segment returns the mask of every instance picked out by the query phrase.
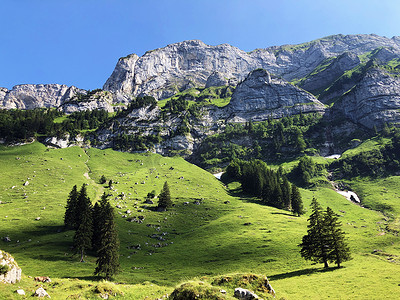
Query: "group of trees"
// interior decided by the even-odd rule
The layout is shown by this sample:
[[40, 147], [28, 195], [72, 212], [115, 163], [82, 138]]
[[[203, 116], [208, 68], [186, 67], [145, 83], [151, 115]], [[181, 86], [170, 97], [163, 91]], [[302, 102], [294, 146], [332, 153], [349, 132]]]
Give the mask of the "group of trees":
[[0, 110], [0, 138], [4, 139], [9, 142], [28, 139], [40, 135], [61, 137], [67, 133], [75, 137], [80, 131], [85, 130], [95, 129], [97, 128], [109, 120], [108, 112], [104, 110], [98, 110], [75, 112], [66, 117], [62, 122], [55, 122], [55, 119], [63, 116], [63, 113], [55, 109], [46, 109], [20, 110]]
[[362, 176], [377, 177], [392, 174], [397, 174], [400, 170], [400, 128], [390, 128], [386, 126], [382, 129], [381, 137], [390, 138], [390, 140], [382, 147], [372, 149], [368, 151], [364, 151], [354, 155], [346, 157], [332, 163], [331, 167], [336, 170], [335, 174], [339, 177], [344, 177], [351, 178], [357, 176]]
[[86, 186], [84, 183], [78, 192], [76, 184], [69, 194], [67, 201], [66, 209], [64, 217], [64, 224], [66, 228], [74, 229], [75, 233], [73, 239], [74, 250], [80, 255], [80, 261], [83, 262], [85, 253], [90, 250], [96, 252], [97, 256], [95, 274], [104, 274], [107, 280], [118, 271], [119, 265], [118, 261], [119, 257], [119, 240], [114, 218], [114, 212], [109, 202], [105, 193], [102, 196], [100, 202], [96, 202], [93, 207], [90, 199], [87, 194]]
[[263, 203], [267, 205], [282, 209], [290, 210], [295, 214], [299, 216], [304, 213], [301, 195], [297, 187], [289, 182], [286, 176], [283, 174], [281, 169], [276, 172], [272, 170], [261, 160], [255, 160], [247, 161], [234, 159], [227, 168], [226, 173], [229, 177], [237, 180], [241, 183], [243, 191], [260, 198]]
[[303, 186], [309, 186], [311, 182], [312, 177], [316, 176], [319, 171], [318, 167], [319, 168], [311, 158], [306, 156], [304, 156], [299, 159], [297, 166], [292, 169], [289, 176], [296, 182], [300, 185]]
[[[221, 133], [207, 137], [197, 150], [200, 165], [206, 168], [226, 163], [226, 158], [250, 159], [254, 158], [268, 160], [274, 160], [286, 157], [295, 157], [302, 153], [306, 153], [308, 148], [313, 146], [314, 140], [316, 144], [320, 139], [314, 137], [322, 134], [324, 125], [321, 120], [321, 116], [317, 114], [300, 114], [276, 120], [271, 118], [265, 121], [254, 123], [250, 121], [243, 124], [227, 124]], [[249, 138], [253, 141], [253, 145], [248, 144]], [[314, 151], [311, 147], [310, 151]]]
[[311, 207], [312, 212], [308, 220], [309, 222], [307, 233], [302, 239], [302, 243], [298, 245], [301, 247], [300, 255], [307, 260], [311, 260], [317, 263], [324, 263], [324, 267], [327, 268], [329, 262], [335, 262], [339, 268], [341, 263], [351, 259], [350, 251], [345, 238], [345, 234], [341, 228], [341, 224], [338, 220], [338, 218], [331, 208], [328, 206], [325, 212], [315, 198], [312, 198]]

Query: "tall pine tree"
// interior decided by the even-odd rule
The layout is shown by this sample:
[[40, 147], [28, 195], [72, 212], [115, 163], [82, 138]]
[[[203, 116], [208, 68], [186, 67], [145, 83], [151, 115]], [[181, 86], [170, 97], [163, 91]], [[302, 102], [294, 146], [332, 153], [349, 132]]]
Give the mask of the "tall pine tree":
[[330, 250], [328, 254], [328, 260], [337, 264], [338, 268], [342, 262], [347, 261], [351, 259], [350, 250], [346, 242], [345, 238], [345, 234], [341, 228], [341, 224], [336, 215], [330, 207], [327, 207], [325, 215], [325, 219], [324, 221], [326, 228], [328, 232], [328, 241]]
[[77, 226], [78, 226], [73, 239], [75, 251], [80, 254], [81, 258], [80, 261], [83, 262], [86, 250], [90, 249], [92, 245], [93, 224], [92, 215], [92, 205], [89, 197], [87, 196], [86, 185], [84, 184], [81, 189], [78, 196], [78, 206], [77, 204], [79, 214], [77, 216], [78, 222]]
[[77, 208], [78, 194], [77, 187], [78, 186], [74, 185], [69, 195], [67, 200], [66, 209], [64, 217], [64, 224], [66, 228], [77, 228]]
[[167, 181], [165, 181], [163, 188], [159, 196], [158, 207], [163, 209], [167, 209], [171, 207], [173, 203], [172, 202], [169, 187]]
[[[96, 202], [93, 208], [93, 227], [92, 246], [92, 250], [96, 252], [97, 252], [100, 247], [101, 229], [101, 224], [103, 224], [104, 223], [102, 213], [101, 215], [101, 210], [100, 206], [98, 202]], [[105, 193], [103, 193], [102, 198], [106, 197]]]
[[324, 263], [324, 267], [328, 268], [328, 262], [335, 262], [339, 268], [342, 262], [351, 259], [350, 254], [350, 250], [345, 240], [344, 233], [341, 228], [341, 224], [333, 211], [328, 207], [325, 213], [314, 197], [311, 204], [312, 213], [309, 218], [309, 223], [307, 233], [303, 238], [302, 243], [298, 246], [302, 247], [300, 251], [302, 257], [307, 260], [311, 260], [320, 263]]
[[311, 208], [312, 212], [308, 220], [309, 222], [307, 233], [302, 239], [302, 243], [299, 245], [301, 248], [300, 252], [301, 256], [307, 260], [311, 260], [318, 263], [324, 263], [324, 267], [327, 268], [328, 267], [329, 251], [328, 238], [326, 229], [324, 225], [324, 214], [322, 208], [315, 198], [313, 198], [311, 204]]
[[97, 252], [98, 258], [96, 262], [97, 266], [94, 273], [96, 275], [103, 274], [107, 280], [111, 278], [114, 274], [116, 274], [119, 268], [119, 242], [118, 235], [114, 218], [114, 213], [113, 209], [104, 194], [101, 200], [100, 205], [100, 214], [103, 218], [103, 222], [100, 229], [100, 239], [99, 248]]
[[299, 216], [305, 213], [304, 212], [303, 204], [300, 192], [297, 186], [293, 184], [292, 185], [291, 196], [291, 200], [292, 212], [298, 216]]

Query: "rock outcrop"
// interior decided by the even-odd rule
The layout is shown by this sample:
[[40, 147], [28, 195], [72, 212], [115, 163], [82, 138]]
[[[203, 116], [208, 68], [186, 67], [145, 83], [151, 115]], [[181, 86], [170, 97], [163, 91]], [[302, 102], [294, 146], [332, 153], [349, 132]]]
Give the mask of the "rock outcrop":
[[353, 121], [370, 128], [374, 126], [381, 127], [385, 123], [400, 123], [400, 78], [392, 76], [379, 68], [371, 68], [359, 82], [334, 105], [334, 110], [344, 114]]
[[233, 93], [231, 101], [226, 108], [230, 119], [234, 119], [239, 122], [244, 122], [248, 120], [258, 121], [265, 120], [271, 117], [276, 118], [291, 115], [302, 112], [323, 112], [325, 109], [324, 105], [315, 98], [312, 94], [293, 85], [283, 80], [270, 75], [266, 70], [258, 69], [249, 74], [249, 75], [243, 82], [239, 84]]
[[21, 277], [22, 273], [21, 268], [19, 268], [17, 263], [12, 256], [8, 253], [1, 250], [0, 251], [0, 267], [2, 266], [6, 266], [7, 271], [4, 273], [0, 272], [0, 282], [13, 284], [21, 280]]
[[20, 85], [14, 86], [12, 90], [8, 90], [3, 88], [0, 91], [0, 107], [7, 109], [31, 109], [45, 107], [45, 108], [54, 107], [58, 107], [65, 102], [71, 99], [80, 92], [86, 94], [86, 91], [77, 88], [73, 86], [69, 87], [65, 85], [55, 84], [24, 84]]
[[220, 72], [216, 71], [215, 70], [208, 78], [205, 87], [207, 88], [211, 87], [215, 86], [213, 87], [225, 86], [229, 84], [229, 83], [228, 79], [223, 76]]
[[146, 52], [141, 58], [133, 54], [119, 60], [114, 71], [103, 87], [106, 90], [114, 92], [119, 95], [151, 95], [158, 99], [164, 99], [191, 85], [204, 86], [210, 75], [217, 71], [226, 78], [236, 78], [241, 81], [251, 71], [258, 68], [263, 68], [276, 75], [280, 76], [286, 80], [300, 79], [308, 75], [327, 58], [339, 56], [345, 52], [350, 52], [356, 56], [381, 47], [385, 47], [399, 50], [400, 43], [398, 38], [391, 39], [374, 35], [334, 35], [310, 42], [297, 45], [288, 45], [255, 50], [249, 53], [227, 44], [211, 46], [197, 40], [191, 40], [169, 45], [165, 47]]
[[357, 55], [352, 53], [346, 52], [341, 55], [335, 58], [329, 58], [326, 67], [321, 66], [320, 70], [317, 70], [306, 77], [306, 78], [299, 86], [305, 90], [318, 93], [330, 85], [338, 78], [343, 75], [345, 71], [350, 70], [360, 64], [360, 60]]

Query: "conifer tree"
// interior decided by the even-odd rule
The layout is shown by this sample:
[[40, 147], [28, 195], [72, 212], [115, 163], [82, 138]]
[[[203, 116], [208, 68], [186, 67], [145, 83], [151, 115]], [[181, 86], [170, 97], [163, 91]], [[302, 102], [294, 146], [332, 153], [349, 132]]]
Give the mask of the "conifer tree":
[[107, 280], [111, 278], [114, 274], [116, 274], [119, 268], [119, 242], [118, 235], [114, 218], [114, 213], [113, 209], [107, 199], [107, 197], [104, 193], [100, 203], [100, 209], [103, 220], [103, 224], [101, 224], [100, 235], [100, 246], [97, 252], [98, 258], [96, 262], [97, 266], [94, 273], [96, 275], [103, 274]]
[[[101, 230], [100, 232], [101, 226], [102, 223], [103, 225], [103, 220], [100, 206], [98, 202], [96, 202], [93, 208], [93, 227], [92, 246], [92, 250], [96, 252], [97, 252], [100, 246]], [[103, 193], [102, 198], [105, 197], [105, 193]]]
[[86, 250], [91, 248], [92, 244], [93, 225], [92, 214], [92, 205], [89, 197], [87, 196], [86, 185], [84, 184], [81, 189], [78, 196], [77, 204], [77, 212], [80, 214], [77, 214], [77, 229], [73, 239], [75, 251], [81, 255], [80, 261], [83, 262], [84, 260], [84, 255]]
[[172, 207], [172, 201], [171, 199], [169, 187], [167, 181], [164, 184], [163, 188], [159, 196], [158, 207], [160, 208], [167, 209], [171, 207]]
[[283, 179], [281, 187], [282, 193], [283, 207], [288, 210], [292, 209], [291, 208], [291, 187], [289, 182], [285, 175], [284, 177], [283, 175]]
[[302, 243], [299, 245], [301, 248], [300, 252], [301, 256], [307, 260], [311, 260], [318, 263], [324, 263], [324, 267], [327, 268], [328, 266], [329, 252], [329, 243], [327, 233], [326, 226], [324, 226], [324, 214], [322, 208], [315, 198], [313, 198], [311, 204], [311, 208], [312, 212], [308, 220], [309, 222], [307, 233], [302, 239]]
[[328, 237], [329, 248], [330, 250], [328, 254], [328, 260], [337, 264], [338, 268], [342, 262], [347, 261], [351, 259], [350, 250], [346, 242], [345, 238], [345, 234], [341, 228], [341, 223], [338, 218], [330, 207], [327, 207], [325, 215], [325, 219], [324, 222], [327, 230], [329, 234]]
[[298, 216], [299, 216], [305, 213], [304, 212], [303, 204], [300, 192], [297, 186], [293, 184], [292, 185], [291, 196], [291, 200], [292, 212]]
[[66, 209], [64, 217], [64, 224], [66, 228], [76, 228], [77, 220], [76, 221], [77, 211], [77, 204], [78, 194], [77, 187], [78, 186], [74, 185], [69, 195], [67, 200]]

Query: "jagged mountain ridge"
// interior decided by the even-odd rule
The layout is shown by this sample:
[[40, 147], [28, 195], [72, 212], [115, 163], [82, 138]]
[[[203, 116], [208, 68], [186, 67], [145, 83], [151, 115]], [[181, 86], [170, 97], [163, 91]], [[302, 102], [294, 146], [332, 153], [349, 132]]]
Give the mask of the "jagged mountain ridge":
[[210, 46], [198, 40], [191, 40], [169, 45], [165, 47], [146, 52], [142, 57], [132, 54], [119, 60], [112, 74], [102, 88], [120, 95], [132, 94], [133, 96], [144, 95], [150, 95], [158, 99], [163, 99], [171, 96], [177, 92], [193, 86], [204, 86], [209, 76], [216, 71], [228, 78], [244, 79], [251, 70], [262, 68], [289, 81], [302, 78], [309, 74], [323, 61], [328, 58], [340, 55], [346, 52], [358, 55], [371, 51], [380, 47], [387, 47], [400, 51], [400, 38], [396, 37], [391, 39], [374, 35], [335, 35], [299, 45], [292, 45], [276, 46], [263, 49], [257, 49], [248, 53], [228, 44], [223, 44], [215, 46]]
[[[105, 109], [111, 111], [129, 103], [133, 97], [141, 95], [152, 95], [159, 100], [191, 87], [207, 87], [221, 85], [241, 86], [242, 82], [253, 70], [261, 68], [272, 74], [275, 82], [280, 81], [279, 88], [279, 105], [274, 107], [274, 93], [268, 93], [271, 89], [265, 89], [265, 84], [245, 91], [239, 87], [232, 96], [232, 103], [222, 110], [211, 108], [205, 115], [214, 116], [205, 121], [220, 119], [232, 122], [244, 122], [248, 120], [265, 120], [267, 116], [278, 117], [304, 112], [331, 110], [320, 103], [335, 103], [332, 110], [346, 116], [352, 121], [371, 128], [375, 125], [379, 127], [386, 122], [400, 123], [400, 115], [398, 111], [399, 77], [392, 74], [381, 65], [390, 64], [397, 59], [400, 66], [400, 37], [387, 38], [374, 35], [334, 35], [302, 44], [277, 46], [252, 51], [248, 53], [228, 44], [210, 46], [198, 40], [189, 40], [146, 52], [142, 57], [132, 54], [119, 60], [112, 74], [102, 88], [107, 92], [99, 92], [82, 101], [77, 101], [77, 96], [89, 93], [79, 88], [53, 84], [43, 85], [17, 85], [11, 90], [0, 88], [0, 103], [2, 108], [32, 109], [38, 107], [56, 107], [68, 113], [79, 110]], [[375, 76], [373, 80], [367, 78], [366, 66], [369, 61], [374, 61]], [[312, 101], [313, 105], [303, 105]], [[294, 89], [293, 83], [299, 87]]]

